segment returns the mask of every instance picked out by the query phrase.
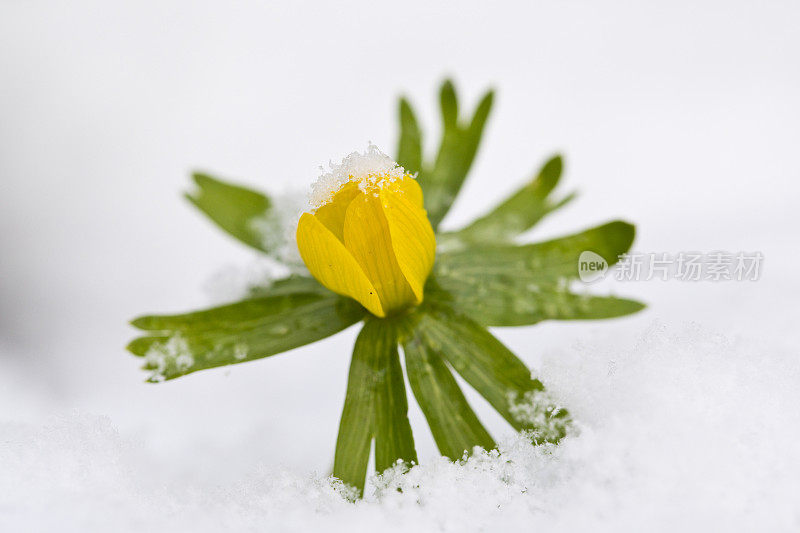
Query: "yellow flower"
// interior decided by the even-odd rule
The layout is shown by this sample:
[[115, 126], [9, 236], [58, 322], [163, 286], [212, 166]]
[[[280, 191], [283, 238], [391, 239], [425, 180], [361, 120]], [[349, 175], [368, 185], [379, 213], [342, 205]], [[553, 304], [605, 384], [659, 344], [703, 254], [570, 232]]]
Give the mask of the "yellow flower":
[[434, 263], [435, 237], [423, 205], [422, 191], [415, 179], [371, 144], [366, 154], [353, 153], [339, 165], [332, 165], [332, 172], [323, 175], [314, 187], [311, 198], [312, 210], [301, 215], [297, 230], [297, 241], [300, 254], [311, 274], [323, 285], [334, 292], [355, 299], [373, 314], [380, 318], [423, 302], [424, 285]]

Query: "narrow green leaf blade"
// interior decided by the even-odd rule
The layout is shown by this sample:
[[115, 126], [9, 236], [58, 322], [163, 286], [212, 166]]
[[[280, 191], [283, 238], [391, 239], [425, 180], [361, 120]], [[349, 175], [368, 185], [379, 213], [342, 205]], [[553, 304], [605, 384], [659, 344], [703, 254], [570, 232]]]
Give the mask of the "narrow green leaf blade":
[[253, 324], [270, 321], [284, 313], [321, 301], [336, 299], [336, 296], [329, 292], [325, 295], [309, 292], [294, 292], [286, 294], [272, 294], [263, 297], [250, 299], [209, 309], [174, 315], [151, 315], [139, 317], [131, 321], [131, 325], [144, 331], [182, 331], [196, 333], [203, 331], [233, 331], [249, 329]]
[[458, 106], [456, 94], [452, 83], [448, 80], [443, 84], [440, 94], [440, 103], [443, 121], [443, 133], [437, 158], [432, 168], [421, 172], [418, 179], [423, 190], [425, 206], [432, 225], [435, 230], [448, 211], [461, 188], [475, 157], [485, 125], [491, 109], [493, 100], [493, 91], [487, 92], [480, 102], [471, 120], [465, 126], [458, 123]]
[[150, 348], [157, 344], [163, 344], [169, 341], [169, 335], [150, 335], [152, 336], [139, 337], [132, 340], [126, 347], [127, 350], [134, 355], [142, 357], [146, 355]]
[[151, 333], [133, 341], [128, 347], [135, 355], [145, 356], [145, 368], [153, 371], [150, 381], [168, 380], [205, 369], [249, 361], [273, 355], [323, 339], [346, 328], [364, 317], [365, 310], [353, 300], [332, 294], [299, 293], [249, 299], [236, 303], [202, 311], [177, 315], [140, 317], [132, 322], [134, 326]]
[[563, 287], [541, 286], [531, 286], [525, 287], [508, 284], [488, 288], [484, 285], [475, 284], [469, 285], [444, 283], [450, 288], [443, 294], [434, 289], [431, 298], [447, 302], [466, 313], [483, 326], [508, 327], [532, 325], [545, 320], [591, 320], [623, 317], [643, 310], [646, 306], [638, 301], [610, 296], [597, 296], [572, 292]]
[[415, 114], [411, 105], [405, 98], [401, 98], [399, 104], [400, 133], [398, 142], [397, 161], [400, 166], [404, 167], [406, 171], [413, 173], [418, 172], [422, 169], [422, 134], [416, 118]]
[[366, 326], [359, 335], [355, 345], [349, 372], [347, 390], [338, 433], [334, 462], [333, 475], [348, 484], [357, 488], [359, 492], [363, 491], [369, 461], [370, 449], [374, 433], [376, 411], [375, 406], [375, 390], [374, 360], [376, 359], [369, 334], [365, 334]]
[[356, 342], [350, 367], [346, 397], [339, 429], [334, 464], [333, 475], [363, 492], [372, 438], [375, 437], [376, 470], [380, 472], [394, 465], [399, 458], [408, 463], [416, 462], [417, 458], [410, 426], [407, 415], [407, 404], [404, 381], [398, 355], [396, 330], [385, 320], [368, 319]]
[[381, 472], [395, 465], [400, 458], [407, 464], [418, 462], [411, 428], [408, 418], [408, 406], [404, 379], [398, 351], [398, 333], [391, 321], [372, 319], [367, 321], [365, 328], [371, 337], [374, 348], [380, 357], [375, 371], [377, 383], [375, 459], [376, 471]]
[[238, 185], [231, 184], [201, 173], [195, 173], [192, 177], [197, 187], [195, 191], [188, 192], [184, 195], [192, 204], [205, 214], [217, 225], [229, 234], [245, 244], [260, 251], [269, 252], [263, 233], [258, 227], [258, 222], [266, 218], [272, 206], [270, 199], [263, 194]]
[[591, 251], [603, 257], [610, 266], [618, 261], [620, 255], [628, 251], [634, 239], [635, 229], [633, 225], [622, 221], [615, 221], [575, 234], [540, 243], [524, 245], [496, 244], [481, 244], [438, 254], [435, 269], [437, 274], [464, 279], [482, 275], [488, 279], [501, 281], [508, 278], [541, 283], [545, 281], [558, 282], [563, 279], [577, 278], [578, 272], [578, 258], [583, 251]]
[[425, 334], [432, 319], [420, 310], [415, 325], [410, 327], [403, 340], [403, 347], [410, 386], [429, 424], [435, 441], [441, 453], [453, 460], [461, 459], [465, 451], [470, 453], [476, 445], [488, 450], [496, 445], [469, 405], [444, 360], [442, 352], [442, 346], [435, 343]]
[[486, 92], [481, 99], [470, 122], [466, 132], [467, 138], [467, 144], [469, 148], [468, 154], [470, 157], [470, 164], [475, 155], [478, 147], [487, 121], [493, 105], [494, 95], [494, 91], [492, 90]]
[[418, 327], [419, 335], [427, 340], [428, 344], [441, 346], [441, 353], [455, 370], [477, 391], [517, 430], [533, 430], [541, 441], [556, 442], [565, 435], [568, 416], [566, 411], [559, 409], [544, 391], [544, 387], [540, 381], [532, 378], [531, 373], [524, 363], [483, 327], [466, 317], [446, 308], [430, 308], [428, 320], [422, 321]]
[[560, 200], [554, 200], [549, 196], [560, 180], [564, 162], [559, 154], [546, 162], [533, 180], [519, 189], [487, 214], [461, 230], [454, 232], [446, 238], [455, 238], [465, 242], [498, 242], [507, 241], [528, 230], [548, 214], [565, 205], [574, 198], [574, 193]]
[[443, 82], [439, 93], [440, 107], [444, 127], [448, 129], [453, 129], [457, 127], [458, 119], [458, 101], [456, 91], [452, 80], [447, 79]]
[[634, 237], [634, 226], [620, 221], [615, 221], [580, 233], [541, 243], [526, 245], [479, 245], [439, 254], [427, 291], [434, 300], [449, 302], [457, 309], [461, 309], [482, 325], [499, 326], [530, 325], [546, 319], [593, 319], [619, 317], [636, 312], [644, 308], [641, 303], [625, 299], [577, 294], [569, 290], [569, 281], [577, 277], [579, 256], [584, 251], [594, 251], [612, 265], [618, 261], [618, 257], [629, 249]]

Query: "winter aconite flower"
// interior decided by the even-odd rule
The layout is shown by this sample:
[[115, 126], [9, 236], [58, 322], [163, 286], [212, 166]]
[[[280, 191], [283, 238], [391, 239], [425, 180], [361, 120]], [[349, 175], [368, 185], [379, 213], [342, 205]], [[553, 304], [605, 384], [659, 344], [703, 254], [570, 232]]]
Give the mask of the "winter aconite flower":
[[[491, 449], [497, 446], [463, 393], [456, 374], [501, 415], [509, 425], [537, 442], [557, 443], [568, 431], [571, 417], [522, 361], [491, 333], [489, 327], [533, 325], [545, 320], [601, 319], [626, 315], [642, 309], [641, 303], [621, 298], [588, 294], [577, 283], [580, 256], [589, 251], [611, 265], [630, 248], [634, 235], [633, 225], [617, 220], [544, 242], [522, 243], [520, 237], [571, 200], [573, 194], [553, 198], [563, 167], [560, 155], [550, 158], [533, 177], [505, 199], [465, 227], [444, 232], [439, 228], [464, 182], [474, 158], [494, 97], [490, 90], [469, 117], [462, 117], [452, 83], [444, 82], [440, 94], [442, 136], [435, 159], [423, 158], [422, 133], [410, 104], [401, 98], [397, 163], [371, 145], [365, 153], [353, 153], [322, 175], [312, 189], [308, 211], [289, 221], [282, 215], [294, 209], [273, 197], [199, 173], [193, 175], [196, 189], [187, 195], [189, 200], [228, 234], [285, 266], [290, 275], [252, 288], [244, 298], [230, 304], [185, 314], [140, 316], [131, 323], [144, 332], [127, 347], [143, 360], [151, 382], [169, 380], [207, 369], [257, 360], [322, 340], [359, 323], [360, 330], [352, 352], [333, 463], [333, 475], [361, 494], [371, 460], [379, 473], [391, 468], [397, 474], [418, 460], [408, 412], [407, 385], [413, 393], [441, 454], [457, 461], [477, 447]], [[344, 383], [344, 375], [331, 375], [331, 379]]]
[[324, 286], [336, 293], [355, 299], [375, 316], [383, 317], [421, 303], [425, 284], [434, 262], [435, 236], [423, 206], [423, 193], [415, 178], [372, 145], [365, 154], [353, 153], [329, 173], [322, 176], [315, 187], [312, 199], [314, 210], [303, 214], [298, 222], [297, 243], [301, 256], [311, 274]]

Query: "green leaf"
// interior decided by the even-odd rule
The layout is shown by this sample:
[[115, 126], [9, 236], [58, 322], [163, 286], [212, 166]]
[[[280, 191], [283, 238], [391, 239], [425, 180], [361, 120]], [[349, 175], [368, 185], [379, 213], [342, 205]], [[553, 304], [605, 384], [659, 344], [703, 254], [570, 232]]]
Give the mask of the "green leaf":
[[559, 200], [550, 199], [550, 194], [559, 182], [563, 167], [562, 157], [557, 155], [546, 162], [534, 179], [507, 198], [490, 212], [459, 231], [443, 235], [444, 239], [453, 238], [466, 242], [496, 242], [507, 241], [528, 230], [548, 214], [563, 206], [574, 198], [574, 193]]
[[286, 278], [277, 280], [266, 286], [254, 286], [249, 288], [249, 296], [252, 298], [297, 293], [305, 293], [330, 294], [329, 290], [323, 286], [315, 279], [311, 277], [293, 274]]
[[399, 104], [400, 133], [398, 144], [397, 161], [400, 166], [404, 167], [407, 171], [412, 173], [421, 171], [422, 165], [422, 134], [413, 110], [410, 104], [405, 98], [401, 98]]
[[637, 301], [609, 296], [595, 296], [575, 293], [563, 288], [531, 285], [527, 287], [506, 284], [492, 285], [475, 283], [455, 289], [451, 286], [446, 293], [436, 292], [432, 293], [432, 298], [447, 302], [454, 307], [461, 309], [476, 321], [485, 326], [506, 327], [532, 325], [545, 320], [587, 320], [616, 318], [632, 314], [644, 309], [645, 305]]
[[556, 407], [545, 392], [541, 381], [531, 378], [531, 371], [509, 350], [483, 327], [448, 308], [430, 306], [425, 320], [420, 321], [416, 331], [428, 346], [441, 347], [438, 351], [463, 378], [478, 392], [517, 430], [532, 430], [543, 441], [557, 442], [565, 433], [568, 417], [567, 412]]
[[547, 280], [556, 282], [565, 278], [575, 278], [578, 274], [578, 258], [583, 251], [591, 251], [603, 257], [610, 266], [618, 261], [619, 255], [628, 251], [634, 239], [635, 229], [633, 225], [622, 221], [613, 221], [575, 234], [538, 243], [524, 245], [502, 244], [483, 244], [439, 254], [436, 261], [436, 273], [444, 275], [470, 276], [481, 275], [492, 277], [509, 276], [520, 276], [537, 281]]
[[486, 121], [492, 106], [493, 91], [486, 92], [469, 123], [460, 124], [458, 120], [458, 102], [452, 82], [448, 80], [444, 82], [440, 91], [440, 102], [443, 124], [443, 134], [437, 158], [432, 168], [424, 168], [420, 171], [418, 179], [424, 193], [425, 207], [432, 225], [436, 229], [458, 194], [475, 157]]
[[195, 173], [192, 177], [197, 186], [197, 190], [184, 194], [186, 198], [221, 228], [229, 234], [247, 245], [260, 251], [271, 252], [266, 242], [263, 230], [258, 227], [259, 221], [266, 220], [272, 207], [270, 199], [263, 194], [237, 185], [229, 184], [202, 173]]
[[324, 294], [304, 293], [281, 294], [244, 300], [240, 302], [202, 311], [176, 315], [146, 316], [135, 319], [131, 324], [151, 334], [131, 341], [128, 347], [129, 351], [145, 358], [145, 369], [154, 371], [149, 381], [172, 379], [200, 370], [249, 361], [273, 355], [323, 339], [346, 328], [364, 317], [365, 310], [354, 301], [331, 293]]
[[413, 438], [407, 415], [408, 408], [405, 392], [405, 386], [397, 348], [397, 331], [388, 320], [368, 319], [356, 342], [350, 367], [346, 397], [338, 434], [333, 472], [334, 476], [363, 491], [372, 438], [375, 437], [375, 458], [376, 470], [380, 472], [396, 464], [399, 458], [406, 463], [412, 463], [417, 461]]
[[615, 221], [580, 233], [540, 243], [527, 245], [481, 245], [439, 254], [426, 290], [430, 298], [446, 302], [468, 314], [482, 325], [497, 326], [516, 326], [533, 324], [546, 319], [589, 319], [617, 317], [636, 312], [645, 307], [637, 302], [620, 298], [583, 295], [570, 292], [568, 281], [577, 277], [578, 259], [582, 251], [588, 250], [597, 253], [611, 265], [618, 261], [618, 257], [629, 249], [634, 237], [634, 227], [624, 222]]
[[453, 460], [461, 459], [465, 452], [471, 452], [476, 445], [488, 450], [496, 447], [494, 442], [469, 405], [444, 360], [443, 345], [436, 342], [426, 334], [432, 319], [426, 312], [418, 311], [415, 315], [413, 323], [409, 324], [402, 341], [406, 365], [410, 386], [430, 427], [435, 441], [441, 453]]
[[440, 89], [440, 106], [444, 127], [448, 129], [456, 129], [458, 121], [458, 103], [455, 88], [452, 80], [445, 80]]

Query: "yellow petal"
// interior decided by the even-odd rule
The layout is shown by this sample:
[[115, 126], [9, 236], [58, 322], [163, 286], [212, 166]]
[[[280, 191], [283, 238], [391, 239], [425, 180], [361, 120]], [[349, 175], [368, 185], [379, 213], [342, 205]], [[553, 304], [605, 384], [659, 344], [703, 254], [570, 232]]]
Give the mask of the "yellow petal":
[[360, 193], [358, 186], [354, 182], [349, 182], [336, 192], [330, 201], [318, 208], [314, 214], [320, 222], [332, 232], [339, 240], [343, 242], [343, 229], [346, 210], [353, 198]]
[[383, 317], [385, 313], [376, 289], [366, 276], [364, 271], [347, 249], [326, 226], [310, 213], [304, 213], [298, 222], [297, 241], [299, 252], [310, 273], [323, 285], [332, 291], [355, 299], [376, 316]]
[[389, 185], [388, 189], [391, 191], [406, 195], [411, 203], [421, 208], [423, 207], [423, 192], [416, 179], [413, 178], [409, 175], [405, 175], [402, 179], [395, 181]]
[[394, 255], [388, 224], [378, 197], [361, 193], [353, 200], [347, 210], [344, 226], [344, 245], [362, 268], [368, 278], [377, 291], [384, 310], [388, 313], [393, 310], [404, 308], [417, 301]]
[[422, 197], [416, 180], [402, 181], [400, 190], [394, 191], [385, 189], [381, 191], [380, 197], [388, 227], [394, 252], [397, 262], [416, 298], [416, 304], [423, 300], [423, 289], [434, 263], [436, 246], [434, 233], [422, 204]]

